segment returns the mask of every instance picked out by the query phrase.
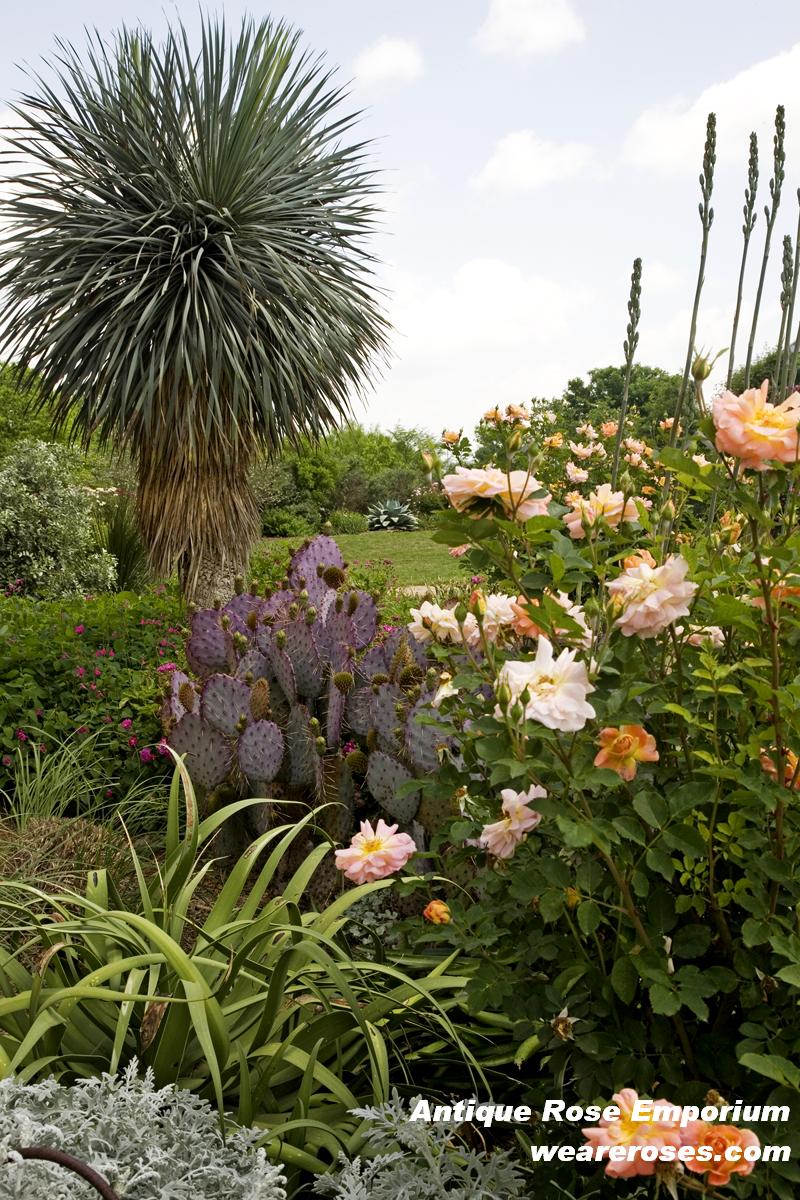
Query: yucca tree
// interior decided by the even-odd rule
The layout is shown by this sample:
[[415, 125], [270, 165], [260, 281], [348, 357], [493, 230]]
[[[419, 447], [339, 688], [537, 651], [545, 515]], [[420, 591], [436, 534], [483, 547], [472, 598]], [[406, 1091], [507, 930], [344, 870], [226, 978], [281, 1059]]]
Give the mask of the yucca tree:
[[49, 404], [56, 428], [71, 424], [74, 437], [130, 449], [139, 466], [139, 521], [154, 573], [165, 577], [178, 565], [185, 595], [207, 602], [242, 568], [260, 526], [247, 475], [255, 456], [303, 434], [318, 436], [342, 421], [386, 348], [386, 330], [367, 240], [375, 222], [377, 185], [367, 143], [349, 139], [358, 115], [343, 110], [344, 93], [321, 62], [299, 48], [298, 34], [282, 23], [246, 21], [233, 39], [221, 21], [205, 19], [197, 52], [179, 23], [158, 43], [149, 33], [124, 29], [108, 44], [91, 34], [83, 53], [62, 42], [48, 72], [33, 76], [31, 89], [15, 103], [5, 159], [16, 163], [11, 194], [1, 203], [0, 286], [7, 292], [0, 318], [0, 350], [38, 373], [42, 403]]

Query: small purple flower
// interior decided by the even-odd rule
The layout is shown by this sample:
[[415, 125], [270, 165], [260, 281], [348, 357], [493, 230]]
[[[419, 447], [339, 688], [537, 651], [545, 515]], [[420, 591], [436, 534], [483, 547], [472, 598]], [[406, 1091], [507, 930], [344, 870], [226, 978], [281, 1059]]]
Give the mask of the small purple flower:
[[22, 728], [18, 728], [15, 735], [18, 741], [23, 742], [28, 741], [28, 736]]
[[131, 728], [133, 723], [132, 719], [128, 718], [124, 718], [120, 723], [120, 729], [127, 730]]
[[83, 666], [79, 666], [75, 668], [75, 675], [79, 678], [83, 678], [87, 672]]
[[2, 762], [4, 766], [8, 767], [12, 765], [12, 757], [6, 754], [2, 757]]
[[157, 746], [158, 753], [162, 756], [167, 757], [169, 756], [169, 751], [168, 742], [166, 737], [162, 737], [159, 742]]
[[74, 633], [79, 636], [85, 632], [85, 627], [83, 624], [79, 624], [74, 627]]
[[151, 748], [146, 747], [139, 750], [139, 758], [142, 763], [149, 763], [155, 760]]
[[163, 673], [179, 669], [178, 666], [175, 662], [168, 662], [161, 664], [157, 667], [157, 673]]
[[133, 736], [128, 739], [128, 745], [133, 748], [137, 747], [138, 741], [137, 736]]

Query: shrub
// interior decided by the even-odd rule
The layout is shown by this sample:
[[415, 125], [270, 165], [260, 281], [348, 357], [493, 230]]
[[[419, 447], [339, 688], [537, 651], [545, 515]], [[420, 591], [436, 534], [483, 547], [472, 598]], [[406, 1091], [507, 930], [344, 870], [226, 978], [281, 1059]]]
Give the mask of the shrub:
[[2, 1167], [4, 1200], [96, 1200], [97, 1191], [63, 1166], [44, 1161], [20, 1160], [13, 1152], [20, 1147], [40, 1146], [67, 1153], [95, 1170], [124, 1200], [167, 1200], [190, 1195], [198, 1200], [285, 1200], [284, 1177], [255, 1145], [259, 1132], [239, 1127], [229, 1129], [224, 1137], [215, 1110], [192, 1093], [169, 1086], [156, 1089], [151, 1071], [138, 1079], [134, 1060], [121, 1075], [81, 1080], [66, 1088], [51, 1078], [34, 1084], [0, 1080], [0, 1162], [11, 1152], [10, 1161]]
[[0, 632], [4, 648], [0, 663], [0, 787], [11, 790], [16, 751], [30, 752], [32, 744], [41, 744], [48, 755], [57, 743], [107, 730], [103, 743], [102, 770], [115, 799], [143, 773], [150, 774], [167, 764], [157, 749], [161, 738], [159, 690], [170, 662], [182, 663], [182, 606], [173, 594], [163, 591], [142, 596], [125, 594], [59, 601], [35, 601], [20, 597], [0, 598]]
[[88, 591], [108, 591], [114, 586], [115, 561], [107, 552], [95, 549], [93, 535], [93, 500], [71, 477], [76, 455], [63, 446], [28, 441], [17, 444], [0, 465], [0, 587], [18, 594], [57, 597]]
[[395, 1090], [392, 1099], [381, 1106], [359, 1109], [353, 1114], [366, 1122], [365, 1139], [370, 1150], [380, 1152], [373, 1158], [348, 1160], [342, 1155], [337, 1171], [317, 1179], [314, 1192], [340, 1200], [439, 1200], [511, 1200], [524, 1196], [522, 1176], [506, 1151], [475, 1150], [466, 1140], [464, 1125], [456, 1122], [438, 1122], [410, 1121], [409, 1116], [420, 1097], [414, 1097], [407, 1107]]
[[367, 518], [363, 513], [344, 510], [334, 510], [328, 518], [331, 528], [331, 532], [335, 535], [350, 535], [363, 533], [368, 530], [368, 523]]
[[373, 531], [410, 531], [416, 529], [418, 525], [418, 521], [407, 505], [395, 500], [387, 500], [379, 504], [374, 505], [369, 511], [369, 529]]
[[262, 511], [262, 534], [267, 537], [302, 537], [312, 534], [316, 531], [315, 522], [308, 517], [288, 508], [274, 508]]

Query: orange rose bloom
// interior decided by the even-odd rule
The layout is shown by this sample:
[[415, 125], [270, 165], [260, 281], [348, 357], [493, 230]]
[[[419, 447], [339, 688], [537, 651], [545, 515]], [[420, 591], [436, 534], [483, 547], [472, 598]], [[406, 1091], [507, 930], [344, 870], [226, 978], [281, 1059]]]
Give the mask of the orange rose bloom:
[[460, 435], [458, 432], [451, 430], [444, 430], [441, 436], [442, 442], [448, 445], [454, 445], [458, 443], [460, 439]]
[[599, 736], [600, 750], [593, 761], [596, 767], [613, 770], [625, 781], [633, 780], [637, 772], [639, 762], [654, 762], [659, 760], [659, 754], [656, 748], [655, 738], [639, 725], [624, 725], [618, 728], [609, 727], [602, 730]]
[[[771, 599], [775, 604], [779, 604], [784, 598], [800, 596], [800, 587], [791, 585], [777, 585], [770, 590]], [[765, 609], [765, 602], [762, 595], [758, 595], [753, 600], [753, 604], [761, 609]]]
[[601, 423], [600, 427], [603, 437], [606, 438], [612, 437], [616, 435], [618, 431], [618, 422], [611, 420]]
[[549, 436], [544, 439], [544, 445], [548, 448], [560, 448], [563, 444], [564, 440], [564, 436], [562, 432], [557, 432], [554, 434]]
[[[784, 777], [783, 786], [787, 788], [791, 787], [795, 790], [800, 790], [800, 773], [798, 769], [798, 756], [792, 751], [784, 748]], [[763, 770], [777, 783], [778, 779], [778, 773], [774, 762], [775, 752], [762, 749], [760, 757], [760, 762]]]
[[714, 400], [712, 410], [716, 434], [715, 445], [718, 450], [738, 458], [744, 467], [761, 471], [766, 470], [771, 462], [795, 463], [798, 459], [798, 423], [800, 419], [800, 396], [792, 395], [780, 405], [773, 405], [767, 402], [768, 380], [764, 381], [759, 389], [751, 388], [738, 397], [727, 390]]
[[503, 415], [499, 407], [496, 406], [484, 413], [483, 418], [484, 421], [497, 424], [503, 421]]
[[653, 568], [657, 565], [655, 560], [652, 555], [646, 548], [642, 550], [637, 551], [623, 559], [623, 565], [625, 569], [632, 569], [644, 563]]
[[448, 905], [444, 901], [438, 900], [431, 900], [423, 911], [423, 917], [430, 922], [434, 924], [446, 924], [451, 922], [451, 913]]
[[541, 628], [535, 624], [526, 611], [526, 606], [539, 607], [539, 600], [535, 598], [528, 600], [520, 594], [516, 602], [512, 602], [511, 607], [515, 615], [513, 626], [514, 631], [520, 636], [532, 638], [536, 638], [543, 632]]
[[760, 1146], [759, 1138], [751, 1130], [722, 1125], [714, 1125], [699, 1121], [688, 1124], [684, 1144], [694, 1146], [696, 1150], [701, 1147], [710, 1148], [714, 1156], [711, 1162], [695, 1158], [689, 1159], [684, 1163], [685, 1168], [697, 1174], [708, 1174], [706, 1182], [715, 1187], [724, 1186], [730, 1183], [732, 1175], [748, 1176], [753, 1170], [754, 1162], [745, 1160], [743, 1156], [735, 1160], [726, 1160], [726, 1154], [729, 1148], [735, 1146], [743, 1153], [746, 1148]]

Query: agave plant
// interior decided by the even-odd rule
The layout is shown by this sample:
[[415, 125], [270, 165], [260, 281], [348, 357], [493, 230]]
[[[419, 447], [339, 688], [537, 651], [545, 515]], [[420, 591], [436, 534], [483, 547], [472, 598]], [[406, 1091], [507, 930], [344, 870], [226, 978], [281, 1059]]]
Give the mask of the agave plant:
[[418, 524], [416, 516], [412, 513], [408, 505], [395, 500], [388, 500], [374, 505], [368, 511], [368, 525], [370, 530], [376, 531], [385, 530], [408, 531], [416, 529]]
[[201, 22], [200, 46], [193, 46], [180, 23], [169, 29], [161, 45], [139, 28], [121, 31], [109, 44], [92, 35], [84, 52], [60, 43], [52, 83], [36, 75], [32, 89], [15, 104], [5, 160], [23, 165], [2, 207], [0, 347], [24, 369], [36, 365], [40, 404], [50, 404], [56, 429], [69, 425], [74, 436], [127, 447], [137, 463], [139, 520], [154, 574], [167, 576], [178, 563], [184, 592], [206, 602], [232, 582], [260, 528], [247, 475], [259, 452], [302, 434], [317, 436], [342, 420], [387, 343], [365, 238], [374, 224], [376, 183], [363, 142], [348, 142], [356, 117], [342, 111], [343, 93], [318, 60], [299, 50], [298, 35], [282, 23], [246, 21], [233, 39], [222, 22]]
[[[206, 916], [196, 917], [191, 901], [212, 864], [213, 836], [247, 801], [240, 801], [201, 821], [189, 775], [179, 759], [168, 803], [165, 863], [150, 881], [132, 844], [127, 869], [138, 881], [138, 900], [125, 905], [109, 872], [90, 871], [85, 894], [40, 892], [32, 886], [3, 881], [0, 892], [4, 931], [17, 942], [14, 953], [0, 942], [0, 1076], [16, 1075], [25, 1083], [50, 1075], [63, 1082], [125, 1069], [134, 1059], [151, 1072], [155, 1087], [174, 1084], [215, 1102], [220, 1113], [233, 1113], [239, 1123], [264, 1129], [268, 1155], [295, 1171], [323, 1172], [341, 1150], [356, 1154], [363, 1141], [361, 1122], [350, 1110], [388, 1098], [391, 1075], [442, 1042], [470, 1054], [450, 1016], [457, 1017], [468, 977], [452, 970], [456, 956], [417, 957], [404, 963], [352, 961], [342, 935], [350, 907], [364, 896], [393, 885], [390, 880], [354, 887], [321, 912], [309, 911], [305, 887], [330, 847], [318, 844], [278, 895], [274, 891], [274, 875], [290, 844], [314, 818], [310, 812], [295, 825], [268, 830], [238, 861]], [[413, 1051], [405, 1042], [413, 1028]]]

